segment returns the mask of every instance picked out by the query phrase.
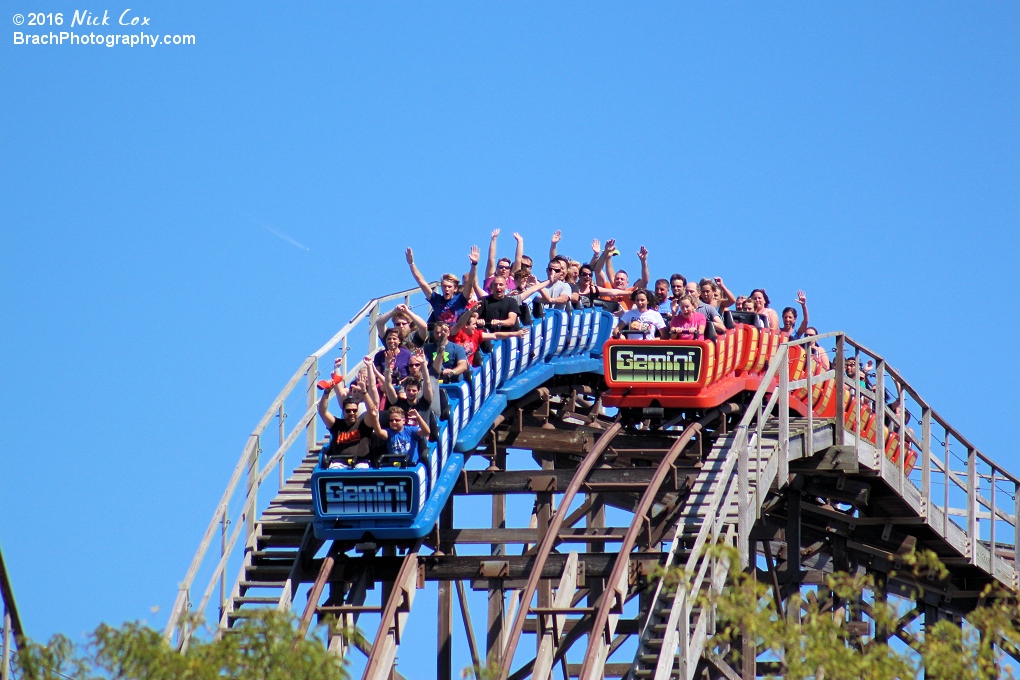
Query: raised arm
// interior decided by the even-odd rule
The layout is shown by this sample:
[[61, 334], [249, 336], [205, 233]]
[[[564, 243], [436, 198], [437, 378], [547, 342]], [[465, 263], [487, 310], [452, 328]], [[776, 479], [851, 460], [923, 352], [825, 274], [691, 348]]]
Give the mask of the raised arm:
[[611, 287], [611, 282], [602, 269], [608, 265], [609, 254], [615, 246], [615, 239], [608, 239], [604, 248], [596, 260], [594, 265], [594, 269], [597, 285], [607, 287]]
[[593, 251], [593, 255], [589, 261], [589, 265], [594, 269], [596, 263], [601, 253], [600, 240], [596, 238], [592, 240], [591, 246]]
[[476, 308], [477, 304], [476, 302], [474, 306], [470, 306], [463, 311], [450, 329], [449, 333], [450, 337], [457, 335], [467, 324], [471, 316], [471, 311]]
[[395, 308], [383, 314], [377, 319], [376, 325], [377, 337], [382, 338], [386, 330], [386, 325], [392, 318], [397, 309]]
[[324, 390], [319, 400], [317, 408], [320, 417], [327, 429], [332, 428], [336, 419], [328, 410], [328, 404], [330, 395], [333, 390]]
[[[422, 396], [431, 404], [434, 398], [439, 396], [434, 394], [432, 387], [432, 377], [429, 375], [427, 370], [423, 371], [422, 390]], [[418, 349], [415, 353], [419, 353], [424, 357], [422, 350]]]
[[468, 299], [472, 290], [475, 288], [477, 280], [477, 267], [480, 256], [480, 250], [476, 245], [472, 245], [469, 252], [469, 256], [470, 268], [463, 289], [463, 298]]
[[412, 249], [408, 247], [405, 253], [406, 259], [411, 271], [412, 275], [427, 298], [431, 298], [433, 291], [428, 282], [422, 275], [414, 263], [414, 258]]
[[800, 305], [802, 309], [802, 320], [797, 331], [798, 337], [803, 337], [809, 325], [809, 316], [805, 293], [801, 290], [798, 290], [797, 295], [797, 301]]
[[407, 314], [415, 326], [417, 335], [424, 341], [427, 339], [428, 330], [426, 321], [412, 310], [409, 306], [401, 304], [396, 307], [397, 310], [400, 310]]
[[[366, 368], [368, 374], [365, 394], [366, 400], [368, 406], [377, 409], [380, 403], [380, 397], [377, 386], [378, 376], [372, 356], [366, 356], [364, 360]], [[388, 371], [388, 367], [385, 369]]]
[[511, 266], [511, 273], [518, 271], [521, 265], [521, 261], [524, 253], [524, 243], [523, 236], [515, 231], [513, 237], [515, 238], [516, 242], [515, 258]]
[[428, 425], [427, 418], [422, 417], [416, 409], [410, 409], [408, 413], [408, 422], [415, 425], [419, 428], [418, 436], [423, 439], [427, 439], [431, 433]]
[[645, 288], [650, 280], [650, 274], [647, 261], [649, 252], [643, 244], [637, 254], [641, 262], [641, 277], [633, 284], [637, 288]]
[[374, 433], [383, 440], [388, 440], [389, 436], [386, 430], [382, 428], [379, 422], [379, 416], [378, 407], [369, 405], [363, 421], [373, 428]]
[[716, 284], [719, 288], [722, 294], [719, 307], [720, 311], [724, 310], [736, 303], [736, 298], [732, 292], [726, 287], [721, 277], [715, 277], [714, 280]]
[[386, 370], [383, 374], [383, 384], [384, 390], [388, 403], [392, 404], [398, 400], [398, 396], [392, 382], [392, 371]]
[[497, 259], [497, 240], [500, 233], [500, 229], [494, 229], [491, 233], [488, 254], [488, 258], [485, 270], [484, 278], [487, 279], [495, 274], [496, 263]]
[[436, 353], [431, 365], [434, 375], [442, 377], [443, 375], [443, 364], [447, 340], [444, 340], [436, 344]]
[[549, 253], [549, 261], [553, 260], [557, 255], [557, 245], [561, 238], [561, 230], [556, 230], [551, 237], [551, 241]]

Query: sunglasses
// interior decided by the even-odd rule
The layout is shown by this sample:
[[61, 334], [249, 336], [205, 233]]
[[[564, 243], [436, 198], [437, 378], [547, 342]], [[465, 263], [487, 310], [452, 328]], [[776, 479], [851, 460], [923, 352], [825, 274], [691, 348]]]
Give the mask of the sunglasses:
[[352, 413], [357, 414], [359, 409], [357, 408], [348, 408], [343, 410], [346, 413]]
[[532, 268], [532, 263], [522, 262], [521, 265], [522, 268]]
[[497, 267], [497, 269], [510, 269], [510, 265], [506, 264], [498, 264]]

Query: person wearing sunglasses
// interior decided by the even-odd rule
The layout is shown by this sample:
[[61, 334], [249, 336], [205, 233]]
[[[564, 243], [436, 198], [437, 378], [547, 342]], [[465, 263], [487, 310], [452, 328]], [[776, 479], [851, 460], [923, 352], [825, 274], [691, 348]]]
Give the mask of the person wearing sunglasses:
[[577, 298], [577, 306], [582, 309], [595, 306], [596, 300], [617, 300], [630, 297], [631, 292], [614, 288], [607, 288], [596, 285], [594, 281], [594, 270], [592, 265], [585, 263], [579, 267]]
[[539, 294], [546, 305], [555, 309], [564, 310], [570, 305], [573, 295], [570, 285], [563, 280], [570, 263], [563, 256], [558, 256], [551, 261], [547, 267], [549, 286], [539, 290]]
[[[366, 469], [370, 467], [368, 460], [370, 438], [373, 433], [373, 428], [364, 422], [364, 418], [359, 416], [360, 403], [358, 399], [350, 395], [340, 379], [329, 389], [324, 390], [318, 403], [319, 416], [330, 433], [330, 439], [326, 455], [327, 467], [331, 469]], [[335, 394], [342, 407], [343, 417], [338, 419], [328, 411], [329, 395]]]
[[505, 257], [497, 259], [497, 240], [501, 229], [494, 229], [491, 233], [488, 254], [488, 260], [486, 265], [482, 287], [485, 294], [489, 294], [493, 276], [502, 276], [506, 282], [507, 290], [514, 290], [514, 282], [512, 273], [520, 268], [520, 263], [523, 256], [523, 238], [518, 234], [514, 234], [517, 244], [514, 261]]
[[[641, 246], [637, 254], [641, 263], [641, 276], [634, 284], [630, 286], [629, 277], [626, 271], [621, 269], [614, 272], [610, 258], [620, 253], [616, 248], [616, 239], [609, 239], [594, 266], [594, 271], [597, 284], [602, 287], [611, 287], [623, 291], [627, 294], [621, 297], [613, 296], [602, 296], [602, 300], [611, 300], [619, 303], [621, 309], [625, 311], [633, 308], [632, 293], [643, 288], [650, 280], [650, 274], [647, 260], [649, 254], [645, 246]], [[604, 267], [606, 273], [602, 272]]]

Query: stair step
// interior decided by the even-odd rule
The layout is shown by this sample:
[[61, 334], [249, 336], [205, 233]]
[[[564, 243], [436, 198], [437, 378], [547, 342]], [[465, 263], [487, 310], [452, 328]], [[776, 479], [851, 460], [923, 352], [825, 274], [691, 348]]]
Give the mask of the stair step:
[[256, 551], [251, 554], [252, 560], [258, 560], [264, 563], [267, 561], [280, 561], [285, 560], [291, 564], [297, 558], [299, 554], [297, 550], [286, 550], [284, 551]]
[[235, 605], [250, 604], [279, 604], [279, 597], [252, 597], [242, 596], [233, 598]]
[[240, 588], [249, 589], [260, 589], [271, 588], [282, 589], [284, 585], [284, 582], [272, 581], [242, 581], [238, 584]]

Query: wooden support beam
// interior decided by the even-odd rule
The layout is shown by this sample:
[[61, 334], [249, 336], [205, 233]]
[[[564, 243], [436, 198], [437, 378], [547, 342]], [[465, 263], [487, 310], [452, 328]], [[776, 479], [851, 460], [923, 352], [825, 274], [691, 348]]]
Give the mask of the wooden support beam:
[[[787, 587], [784, 600], [788, 598], [794, 593], [798, 592], [801, 575], [800, 549], [802, 544], [801, 535], [801, 503], [802, 499], [801, 490], [788, 488], [786, 492], [787, 501], [786, 554], [786, 567]], [[793, 611], [794, 617], [799, 621], [799, 612]], [[794, 609], [788, 607], [787, 611]]]
[[[558, 429], [547, 429], [540, 426], [516, 426], [516, 424], [507, 429], [497, 430], [497, 445], [501, 448], [508, 447], [527, 450], [541, 450], [578, 456], [583, 456], [594, 444], [603, 431], [595, 428], [579, 427], [574, 430]], [[618, 455], [628, 456], [632, 453], [646, 452], [652, 455], [654, 451], [666, 452], [676, 438], [657, 434], [621, 432], [614, 440], [612, 448]]]
[[[450, 580], [439, 581], [438, 605], [437, 610], [437, 680], [453, 680], [452, 644], [452, 634], [453, 584]], [[439, 549], [444, 552], [449, 551], [451, 547], [448, 541], [443, 539], [443, 534], [453, 528], [453, 498], [450, 498], [440, 515], [439, 521], [440, 533], [440, 542]]]
[[[601, 495], [595, 494], [589, 494], [586, 499], [587, 511], [585, 517], [586, 529], [593, 533], [602, 531], [605, 527], [605, 504]], [[604, 581], [590, 576], [586, 573], [585, 584], [588, 589], [588, 606], [595, 606], [604, 589]], [[589, 553], [601, 553], [605, 552], [606, 542], [601, 540], [589, 542], [587, 549]]]
[[[494, 561], [490, 555], [433, 555], [418, 555], [418, 563], [422, 570], [426, 581], [452, 580], [468, 580], [482, 578], [482, 563]], [[336, 560], [346, 578], [365, 572], [369, 581], [383, 582], [394, 580], [404, 558], [392, 556], [356, 556], [338, 555]], [[586, 576], [605, 579], [611, 571], [615, 553], [579, 553], [579, 560], [583, 563]], [[652, 573], [656, 566], [664, 563], [666, 552], [633, 552], [628, 555], [634, 575], [646, 577]], [[496, 560], [507, 563], [507, 580], [527, 579], [535, 560], [534, 555], [501, 555]], [[546, 561], [540, 577], [544, 579], [559, 579], [567, 555], [552, 552]], [[310, 560], [302, 574], [302, 583], [309, 583], [313, 581], [321, 566], [323, 558]], [[269, 580], [274, 574], [273, 567], [254, 567], [248, 572], [251, 580]], [[285, 573], [290, 566], [276, 569]]]
[[391, 676], [398, 647], [401, 641], [417, 587], [419, 541], [402, 559], [402, 565], [393, 584], [393, 588], [386, 599], [377, 635], [363, 675], [363, 680], [385, 680]]
[[853, 446], [831, 446], [809, 457], [790, 461], [790, 473], [812, 473], [855, 474], [859, 473], [859, 462]]
[[[549, 680], [553, 663], [554, 653], [559, 644], [566, 618], [564, 614], [556, 614], [548, 615], [538, 614], [538, 622], [544, 622], [545, 626], [540, 626], [535, 663], [532, 676], [533, 680]], [[568, 556], [552, 604], [552, 608], [562, 610], [570, 607], [577, 588], [578, 562], [578, 553], [572, 551]], [[527, 602], [520, 606], [528, 606]]]
[[[488, 581], [486, 643], [486, 664], [492, 666], [500, 663], [504, 644], [505, 611], [504, 593], [502, 579], [491, 577]], [[506, 528], [506, 498], [502, 493], [493, 493], [491, 504], [491, 529], [502, 530]], [[498, 447], [496, 432], [491, 432], [488, 438], [488, 452], [494, 466], [499, 471], [506, 471], [506, 449]], [[495, 557], [505, 556], [505, 546], [501, 543], [490, 543], [490, 556]]]
[[[551, 469], [539, 471], [520, 470], [510, 471], [463, 471], [453, 493], [459, 495], [484, 494], [533, 494], [539, 491], [550, 491], [554, 493], [564, 493], [574, 473], [574, 469]], [[582, 490], [588, 493], [605, 492], [621, 492], [638, 493], [643, 492], [650, 482], [655, 472], [655, 468], [602, 468], [591, 471], [586, 482], [582, 484]], [[691, 465], [679, 465], [675, 477], [668, 479], [662, 491], [678, 491], [685, 487], [688, 479], [696, 476], [698, 469]]]

